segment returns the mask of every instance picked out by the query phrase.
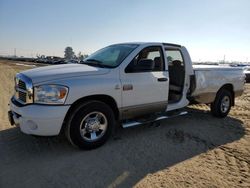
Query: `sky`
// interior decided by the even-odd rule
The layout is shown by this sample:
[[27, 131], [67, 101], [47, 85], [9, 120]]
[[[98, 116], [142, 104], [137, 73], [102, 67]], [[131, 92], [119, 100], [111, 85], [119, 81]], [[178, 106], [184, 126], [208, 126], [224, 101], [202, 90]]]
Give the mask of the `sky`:
[[71, 46], [76, 54], [80, 52], [84, 54], [90, 54], [97, 50], [110, 44], [126, 42], [166, 42], [184, 45], [189, 51], [193, 61], [220, 61], [224, 59], [224, 55], [226, 61], [250, 61], [250, 0], [153, 0], [54, 0], [0, 0], [0, 55], [13, 55], [16, 50], [16, 55], [21, 56], [35, 57], [38, 54], [60, 56], [64, 56], [64, 50], [66, 46]]

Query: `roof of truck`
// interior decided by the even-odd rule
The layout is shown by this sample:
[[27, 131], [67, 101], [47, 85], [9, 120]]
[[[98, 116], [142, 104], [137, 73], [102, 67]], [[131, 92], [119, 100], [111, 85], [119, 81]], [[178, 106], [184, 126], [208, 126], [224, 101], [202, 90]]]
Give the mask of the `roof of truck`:
[[134, 44], [138, 45], [147, 44], [162, 44], [166, 46], [179, 47], [183, 47], [181, 45], [172, 43], [157, 42], [126, 42], [124, 43], [118, 43], [121, 44]]

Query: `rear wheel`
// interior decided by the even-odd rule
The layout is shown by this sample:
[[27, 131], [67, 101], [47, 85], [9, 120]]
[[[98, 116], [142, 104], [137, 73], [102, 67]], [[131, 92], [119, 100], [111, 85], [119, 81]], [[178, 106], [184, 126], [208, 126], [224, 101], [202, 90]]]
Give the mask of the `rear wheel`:
[[211, 103], [211, 110], [212, 114], [216, 117], [218, 117], [222, 118], [227, 116], [230, 111], [232, 104], [232, 93], [230, 91], [223, 89], [221, 90], [220, 90], [216, 96], [216, 97], [213, 103]]
[[112, 110], [109, 106], [102, 102], [96, 101], [92, 101], [90, 102], [84, 103], [74, 110], [69, 119], [69, 121], [65, 130], [66, 131], [66, 135], [69, 141], [74, 145], [82, 149], [93, 149], [98, 147], [104, 144], [110, 136], [114, 126], [115, 126], [115, 120], [114, 115]]

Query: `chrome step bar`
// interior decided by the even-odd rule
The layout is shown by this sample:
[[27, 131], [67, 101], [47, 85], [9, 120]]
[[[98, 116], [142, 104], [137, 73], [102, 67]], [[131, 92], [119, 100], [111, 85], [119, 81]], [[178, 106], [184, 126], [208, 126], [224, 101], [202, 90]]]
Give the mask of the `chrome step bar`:
[[185, 111], [172, 115], [164, 115], [160, 116], [153, 120], [145, 121], [141, 122], [134, 120], [133, 120], [126, 122], [122, 123], [122, 127], [125, 128], [133, 127], [138, 125], [147, 124], [145, 123], [150, 123], [162, 120], [171, 118], [179, 116], [185, 115], [189, 112], [186, 111]]

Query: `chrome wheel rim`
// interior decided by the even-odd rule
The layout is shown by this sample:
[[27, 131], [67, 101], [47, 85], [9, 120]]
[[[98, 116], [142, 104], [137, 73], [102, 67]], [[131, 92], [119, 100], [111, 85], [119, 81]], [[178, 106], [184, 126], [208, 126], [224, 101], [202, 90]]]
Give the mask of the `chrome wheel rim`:
[[97, 140], [101, 138], [105, 133], [107, 129], [108, 123], [106, 116], [103, 113], [95, 111], [88, 114], [82, 119], [80, 126], [80, 133], [82, 138], [87, 141], [92, 142]]
[[228, 96], [224, 96], [221, 103], [221, 112], [226, 113], [228, 110], [230, 106], [230, 98]]

